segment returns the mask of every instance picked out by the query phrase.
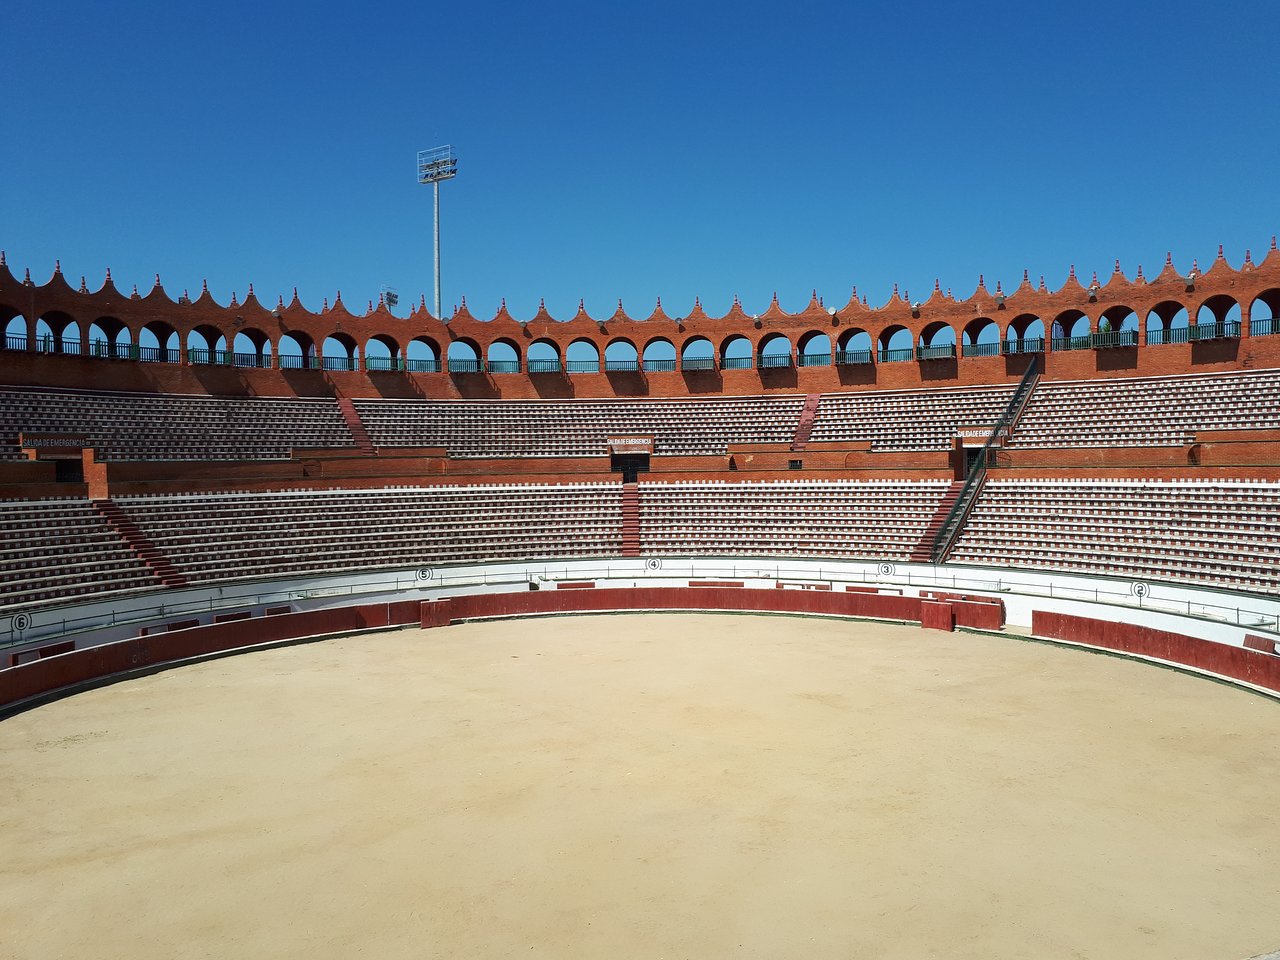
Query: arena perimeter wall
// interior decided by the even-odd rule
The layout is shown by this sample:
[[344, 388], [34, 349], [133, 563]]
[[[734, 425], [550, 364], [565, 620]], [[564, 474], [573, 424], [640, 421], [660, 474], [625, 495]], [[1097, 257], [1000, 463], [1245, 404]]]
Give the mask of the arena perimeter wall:
[[[433, 600], [402, 600], [249, 618], [202, 626], [174, 623], [168, 631], [77, 650], [56, 643], [43, 648], [41, 658], [0, 671], [0, 716], [100, 683], [199, 658], [256, 646], [379, 628], [415, 625], [432, 628], [464, 620], [614, 611], [742, 611], [894, 620], [946, 631], [959, 626], [999, 630], [1005, 613], [1000, 599], [931, 591], [932, 595], [907, 596], [863, 586], [843, 591], [828, 589], [754, 589], [726, 581], [689, 582], [684, 586], [614, 588], [581, 581], [567, 583], [573, 589], [467, 594]], [[1273, 642], [1251, 637], [1243, 648], [1143, 626], [1036, 609], [1032, 614], [1033, 636], [1128, 654], [1185, 667], [1280, 694], [1280, 661]], [[1251, 650], [1249, 640], [1261, 641]]]

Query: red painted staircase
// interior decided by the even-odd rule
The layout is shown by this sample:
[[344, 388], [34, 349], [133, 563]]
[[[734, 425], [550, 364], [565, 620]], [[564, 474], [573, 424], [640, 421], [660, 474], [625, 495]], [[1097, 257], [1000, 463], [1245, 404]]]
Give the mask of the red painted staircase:
[[376, 451], [351, 399], [344, 397], [337, 397], [337, 404], [359, 451], [361, 455], [370, 456], [376, 455]]
[[811, 433], [820, 398], [819, 394], [811, 394], [806, 396], [805, 404], [801, 411], [796, 430], [791, 446], [792, 451], [804, 451]]
[[640, 555], [639, 519], [639, 504], [638, 483], [623, 483], [622, 523], [622, 557], [635, 557]]
[[187, 579], [180, 573], [151, 541], [143, 535], [131, 518], [115, 503], [109, 499], [98, 499], [91, 502], [98, 513], [104, 517], [108, 524], [126, 543], [134, 553], [166, 587], [184, 587], [188, 585]]
[[931, 563], [934, 539], [959, 496], [964, 486], [964, 481], [954, 481], [944, 495], [935, 513], [912, 552], [910, 558], [911, 562], [922, 563]]

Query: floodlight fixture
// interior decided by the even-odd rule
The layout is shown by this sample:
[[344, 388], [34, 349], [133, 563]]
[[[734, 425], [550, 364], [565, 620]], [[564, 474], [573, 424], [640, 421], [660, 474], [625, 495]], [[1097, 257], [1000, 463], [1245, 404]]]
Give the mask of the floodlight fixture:
[[440, 320], [442, 311], [441, 304], [440, 212], [440, 182], [455, 177], [457, 170], [457, 160], [452, 147], [445, 145], [417, 152], [417, 178], [419, 184], [432, 184], [434, 193], [434, 269], [435, 291], [435, 316]]

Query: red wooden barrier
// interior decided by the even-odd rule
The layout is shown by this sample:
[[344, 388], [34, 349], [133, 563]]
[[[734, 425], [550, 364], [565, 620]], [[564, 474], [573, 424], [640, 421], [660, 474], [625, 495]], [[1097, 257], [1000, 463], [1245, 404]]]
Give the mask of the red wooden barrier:
[[954, 611], [957, 625], [982, 629], [999, 630], [1005, 625], [1003, 602], [991, 603], [964, 600], [948, 600]]
[[925, 600], [921, 602], [922, 624], [924, 628], [953, 632], [956, 624], [956, 617], [950, 603]]
[[1277, 644], [1275, 640], [1257, 635], [1249, 634], [1245, 638], [1244, 643], [1245, 647], [1249, 649], [1271, 654], [1277, 653]]
[[287, 614], [205, 626], [137, 638], [75, 651], [0, 671], [0, 707], [35, 696], [125, 671], [155, 666], [171, 661], [271, 642], [392, 625], [407, 625], [419, 621], [419, 602], [411, 600]]
[[458, 596], [445, 601], [427, 601], [422, 604], [422, 626], [436, 626], [446, 617], [440, 606], [448, 602], [448, 620], [461, 620], [543, 614], [629, 610], [735, 610], [844, 616], [920, 622], [921, 601], [915, 597], [791, 590], [691, 589], [680, 587], [638, 587], [634, 588], [598, 588], [592, 591], [508, 593]]
[[595, 581], [559, 581], [556, 585], [556, 589], [592, 589], [596, 587]]
[[1280, 658], [1256, 651], [1149, 628], [1057, 613], [1033, 611], [1032, 632], [1037, 636], [1058, 639], [1170, 661], [1280, 692]]

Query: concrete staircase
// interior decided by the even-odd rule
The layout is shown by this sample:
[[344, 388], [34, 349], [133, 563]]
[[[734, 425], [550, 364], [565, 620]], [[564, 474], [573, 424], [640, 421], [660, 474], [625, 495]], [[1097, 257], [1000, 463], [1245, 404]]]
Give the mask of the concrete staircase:
[[131, 518], [111, 499], [97, 499], [91, 501], [94, 508], [107, 522], [110, 527], [121, 537], [133, 552], [166, 587], [184, 587], [188, 585], [188, 581], [138, 528]]
[[801, 411], [796, 430], [791, 446], [792, 451], [804, 451], [811, 433], [820, 398], [819, 394], [811, 394], [806, 396], [805, 404]]
[[638, 483], [623, 483], [622, 528], [622, 557], [635, 557], [640, 555], [639, 518], [639, 504]]
[[964, 487], [964, 481], [954, 481], [944, 495], [938, 507], [910, 556], [911, 562], [920, 563], [932, 563], [932, 553], [934, 540]]
[[344, 397], [337, 397], [337, 404], [342, 416], [345, 421], [359, 451], [364, 456], [376, 456], [376, 451], [351, 399]]

